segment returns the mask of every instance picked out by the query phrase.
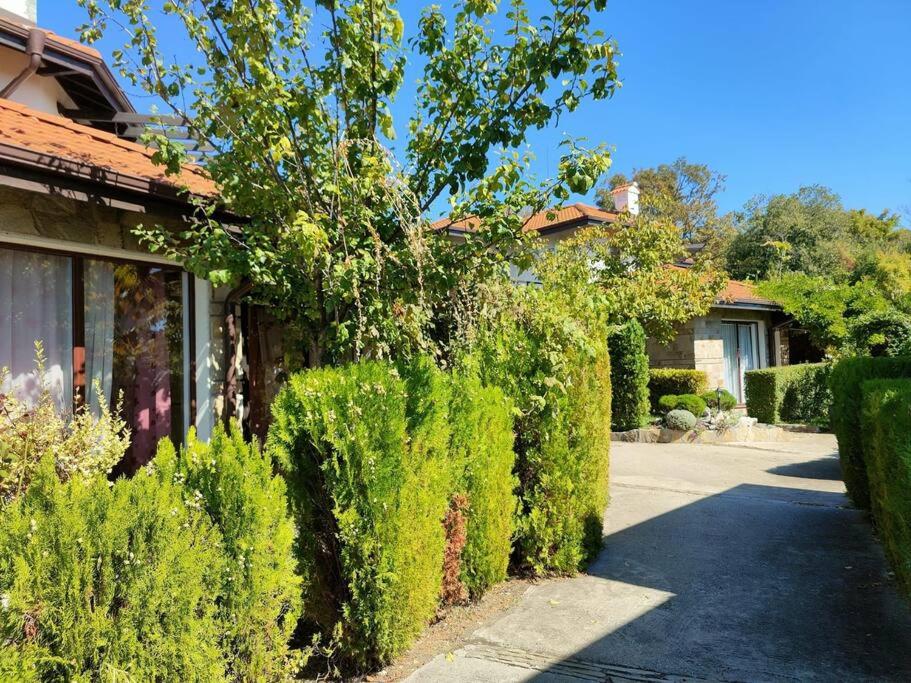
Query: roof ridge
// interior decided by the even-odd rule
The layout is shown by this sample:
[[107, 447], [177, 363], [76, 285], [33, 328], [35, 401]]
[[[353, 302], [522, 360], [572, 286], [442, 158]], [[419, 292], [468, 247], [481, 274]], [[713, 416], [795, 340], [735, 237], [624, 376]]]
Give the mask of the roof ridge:
[[[154, 153], [150, 151], [149, 147], [120, 138], [112, 133], [83, 125], [62, 116], [40, 111], [8, 99], [0, 99], [0, 106], [16, 111], [25, 116], [30, 116], [46, 123], [64, 128], [78, 134], [88, 136], [98, 141], [114, 145], [130, 151], [141, 153], [151, 161]], [[197, 164], [185, 163], [180, 165], [186, 171], [209, 178], [203, 167]]]

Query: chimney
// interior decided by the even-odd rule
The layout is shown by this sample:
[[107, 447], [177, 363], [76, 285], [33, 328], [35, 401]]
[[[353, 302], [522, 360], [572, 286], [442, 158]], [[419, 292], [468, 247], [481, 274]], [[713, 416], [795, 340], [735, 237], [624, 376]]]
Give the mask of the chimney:
[[614, 188], [611, 192], [614, 204], [615, 210], [619, 212], [627, 211], [633, 215], [639, 215], [639, 197], [640, 191], [637, 183], [633, 182]]
[[0, 0], [0, 14], [13, 15], [15, 19], [23, 20], [25, 23], [34, 24], [37, 22], [37, 4], [38, 0]]

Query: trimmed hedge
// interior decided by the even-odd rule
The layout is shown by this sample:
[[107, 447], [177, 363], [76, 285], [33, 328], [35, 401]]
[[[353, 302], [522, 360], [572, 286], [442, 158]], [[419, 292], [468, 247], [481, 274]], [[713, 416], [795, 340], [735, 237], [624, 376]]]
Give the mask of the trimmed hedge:
[[52, 458], [44, 458], [28, 491], [2, 511], [0, 530], [0, 590], [4, 604], [0, 612], [1, 672], [12, 677], [38, 671], [40, 680], [129, 680], [144, 681], [225, 680], [225, 653], [221, 648], [225, 627], [217, 611], [226, 562], [218, 530], [203, 511], [186, 504], [184, 487], [170, 477], [158, 476], [152, 469], [141, 470], [134, 478], [111, 483], [103, 476], [73, 477], [64, 483], [58, 479]]
[[639, 428], [648, 416], [650, 408], [648, 386], [649, 379], [648, 356], [646, 350], [646, 334], [640, 323], [634, 319], [625, 324], [611, 328], [607, 338], [611, 364], [612, 410], [611, 414], [612, 430], [617, 431], [625, 431]]
[[506, 579], [515, 528], [518, 501], [515, 492], [518, 482], [513, 472], [516, 457], [513, 448], [513, 405], [499, 388], [483, 386], [475, 370], [463, 369], [453, 373], [450, 421], [452, 431], [451, 458], [460, 471], [456, 490], [468, 500], [465, 544], [461, 554], [460, 578], [470, 598], [478, 598], [491, 586]]
[[185, 446], [177, 453], [169, 440], [160, 442], [154, 465], [163, 476], [179, 480], [186, 486], [188, 504], [202, 506], [221, 532], [227, 563], [223, 576], [219, 615], [226, 627], [224, 642], [225, 658], [230, 678], [238, 680], [284, 681], [289, 642], [300, 615], [300, 578], [296, 573], [294, 549], [295, 527], [288, 511], [285, 480], [273, 474], [272, 457], [262, 451], [256, 441], [246, 442], [238, 426], [233, 423], [229, 432], [217, 424], [209, 443], [199, 441], [192, 430]]
[[276, 399], [267, 445], [287, 479], [291, 507], [298, 526], [297, 557], [304, 580], [303, 619], [336, 642], [340, 661], [349, 668], [362, 670], [386, 662], [404, 650], [435, 615], [443, 592], [450, 601], [479, 596], [494, 583], [505, 579], [512, 547], [517, 508], [512, 404], [498, 388], [483, 385], [471, 358], [451, 374], [443, 373], [425, 356], [395, 367], [387, 363], [367, 362], [295, 374]]
[[702, 399], [708, 407], [714, 410], [727, 411], [734, 409], [737, 405], [737, 400], [735, 396], [725, 389], [721, 389], [720, 392], [712, 391], [707, 391], [700, 395]]
[[888, 357], [875, 358], [860, 357], [843, 359], [832, 368], [829, 383], [832, 393], [830, 416], [831, 426], [837, 438], [842, 471], [848, 493], [857, 507], [869, 510], [870, 504], [869, 490], [863, 450], [861, 416], [861, 386], [865, 381], [873, 379], [892, 379], [911, 378], [911, 357], [892, 358]]
[[785, 422], [827, 425], [832, 398], [828, 383], [831, 366], [828, 362], [774, 367], [745, 372], [745, 394], [748, 414], [763, 423], [770, 424]]
[[659, 400], [659, 408], [662, 413], [666, 413], [676, 410], [685, 410], [697, 417], [703, 416], [707, 408], [706, 402], [699, 396], [692, 394], [683, 394], [681, 395], [670, 395], [662, 396]]
[[479, 328], [474, 348], [483, 382], [501, 387], [516, 405], [516, 471], [519, 481], [520, 513], [513, 559], [520, 569], [540, 573], [572, 573], [584, 566], [601, 549], [603, 534], [603, 512], [607, 504], [611, 413], [610, 363], [605, 339], [587, 334], [583, 325], [566, 320], [565, 309], [548, 298], [548, 292], [538, 288], [518, 288], [510, 292], [508, 300]]
[[288, 481], [290, 504], [298, 526], [298, 559], [303, 581], [303, 616], [324, 632], [339, 637], [341, 658], [357, 668], [364, 668], [385, 662], [402, 652], [435, 614], [441, 585], [445, 534], [442, 522], [447, 509], [453, 469], [448, 458], [448, 386], [436, 370], [423, 366], [402, 379], [392, 366], [377, 362], [363, 362], [342, 367], [313, 370], [293, 375], [273, 403], [273, 422], [266, 442]]
[[907, 595], [911, 596], [911, 510], [911, 380], [873, 380], [862, 383], [862, 420], [865, 462], [873, 515], [887, 556], [894, 570], [899, 584]]
[[708, 377], [704, 371], [690, 369], [650, 368], [649, 373], [649, 381], [648, 385], [649, 397], [652, 411], [657, 414], [659, 410], [659, 401], [662, 396], [671, 395], [693, 394], [700, 395], [706, 391], [708, 384]]

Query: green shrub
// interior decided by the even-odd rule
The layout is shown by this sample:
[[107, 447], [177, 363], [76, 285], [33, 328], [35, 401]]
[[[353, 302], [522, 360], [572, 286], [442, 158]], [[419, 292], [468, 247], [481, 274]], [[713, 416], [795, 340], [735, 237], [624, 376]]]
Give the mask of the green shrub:
[[491, 586], [506, 578], [515, 527], [517, 508], [516, 490], [518, 482], [513, 472], [514, 465], [512, 404], [498, 387], [483, 386], [475, 370], [466, 368], [454, 373], [450, 418], [452, 431], [451, 458], [460, 470], [460, 480], [456, 486], [467, 498], [466, 542], [462, 551], [460, 577], [470, 597], [477, 598]]
[[699, 397], [704, 401], [708, 408], [717, 411], [729, 411], [735, 408], [738, 402], [735, 396], [727, 390], [722, 389], [719, 391], [706, 391]]
[[827, 425], [831, 397], [828, 382], [831, 365], [827, 363], [818, 363], [775, 367], [749, 371], [745, 375], [745, 394], [748, 414], [763, 423], [772, 424], [783, 422], [818, 424]]
[[662, 396], [671, 395], [691, 394], [698, 395], [706, 391], [708, 383], [708, 379], [705, 371], [689, 369], [653, 368], [649, 370], [649, 379], [648, 390], [652, 410], [657, 414], [659, 410], [658, 402]]
[[911, 596], [911, 496], [911, 380], [875, 380], [862, 383], [862, 419], [864, 454], [872, 511], [883, 545], [899, 584], [907, 595]]
[[911, 343], [911, 315], [892, 309], [871, 311], [859, 316], [851, 321], [848, 328], [848, 338], [850, 347], [859, 354], [877, 357], [884, 356], [899, 356]]
[[648, 416], [650, 407], [648, 390], [649, 374], [645, 332], [640, 323], [634, 319], [625, 324], [611, 329], [607, 338], [611, 363], [612, 411], [611, 415], [612, 429], [616, 431], [624, 431], [639, 428]]
[[305, 619], [341, 640], [341, 656], [354, 666], [363, 667], [385, 662], [404, 650], [435, 613], [440, 592], [445, 538], [442, 522], [448, 506], [453, 468], [448, 459], [448, 383], [427, 364], [409, 370], [403, 380], [392, 366], [378, 362], [365, 362], [337, 368], [326, 368], [293, 375], [273, 403], [273, 420], [267, 444], [288, 481], [289, 497], [298, 528], [297, 550], [303, 583], [303, 612]]
[[228, 434], [219, 424], [208, 443], [200, 442], [191, 431], [187, 445], [177, 456], [169, 440], [161, 442], [154, 463], [161, 473], [183, 483], [187, 489], [188, 506], [202, 506], [220, 530], [228, 563], [223, 578], [222, 598], [219, 604], [220, 616], [226, 626], [226, 664], [231, 678], [238, 680], [277, 681], [285, 676], [289, 641], [300, 613], [300, 580], [296, 573], [296, 560], [293, 550], [295, 530], [288, 511], [285, 480], [273, 474], [272, 461], [268, 454], [261, 452], [257, 443], [247, 443], [235, 424]]
[[705, 412], [707, 407], [705, 401], [699, 396], [692, 394], [684, 394], [680, 395], [669, 395], [663, 396], [659, 399], [658, 404], [660, 412], [665, 413], [675, 410], [686, 410], [697, 416], [702, 416]]
[[831, 426], [837, 438], [842, 471], [847, 490], [855, 505], [869, 510], [870, 502], [862, 439], [861, 414], [861, 386], [864, 381], [875, 379], [911, 378], [911, 358], [877, 358], [861, 357], [842, 359], [832, 368], [829, 383], [832, 394], [830, 413]]
[[[86, 405], [77, 410], [69, 421], [61, 416], [47, 386], [45, 367], [46, 360], [42, 344], [36, 341], [35, 348], [36, 359], [35, 380], [40, 391], [34, 403], [18, 398], [15, 390], [0, 396], [0, 505], [11, 500], [25, 491], [43, 458], [50, 455], [54, 460], [58, 476], [64, 480], [72, 476], [91, 476], [98, 473], [107, 474], [122, 458], [130, 445], [130, 434], [125, 422], [118, 416], [121, 410], [110, 411], [99, 387], [99, 411], [97, 417]], [[0, 367], [0, 386], [4, 385], [9, 371]]]
[[693, 429], [697, 423], [697, 417], [691, 412], [684, 409], [676, 409], [670, 411], [665, 417], [665, 424], [668, 429], [683, 431], [688, 431]]
[[566, 316], [564, 308], [549, 298], [548, 292], [537, 288], [515, 288], [478, 332], [475, 346], [483, 382], [501, 387], [519, 409], [516, 424], [516, 472], [519, 479], [520, 516], [514, 558], [520, 567], [537, 572], [575, 572], [601, 550], [603, 512], [607, 502], [607, 486], [610, 434], [610, 364], [605, 340], [587, 333], [585, 326]]
[[184, 488], [150, 469], [141, 471], [132, 479], [110, 483], [100, 476], [59, 481], [52, 459], [45, 457], [28, 490], [4, 510], [0, 530], [0, 590], [4, 605], [0, 612], [0, 643], [4, 643], [4, 660], [12, 651], [10, 669], [38, 669], [42, 680], [98, 680], [217, 681], [225, 678], [222, 650], [223, 626], [217, 612], [219, 588], [226, 566], [218, 530], [204, 512], [184, 503]]

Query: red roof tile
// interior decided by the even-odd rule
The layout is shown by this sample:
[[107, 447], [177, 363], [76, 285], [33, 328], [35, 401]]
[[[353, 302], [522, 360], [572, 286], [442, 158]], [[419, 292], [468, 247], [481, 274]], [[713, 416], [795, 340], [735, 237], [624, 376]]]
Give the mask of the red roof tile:
[[752, 284], [734, 280], [729, 280], [725, 288], [719, 295], [718, 300], [727, 303], [742, 303], [774, 306], [778, 306], [777, 302], [770, 300], [759, 295]]
[[[571, 205], [539, 212], [532, 215], [526, 219], [523, 230], [527, 232], [554, 229], [584, 221], [589, 221], [599, 223], [613, 222], [617, 217], [616, 213], [605, 211], [599, 208], [581, 203], [576, 203]], [[432, 223], [432, 228], [437, 230], [444, 229], [454, 229], [466, 231], [475, 231], [479, 226], [479, 220], [473, 216], [469, 218], [455, 221], [454, 222], [447, 218], [440, 219]]]
[[66, 174], [63, 170], [55, 169], [55, 162], [65, 162], [75, 165], [97, 182], [112, 185], [122, 185], [124, 180], [181, 189], [185, 188], [195, 195], [212, 197], [217, 194], [217, 187], [201, 166], [186, 164], [179, 176], [166, 176], [164, 167], [152, 162], [153, 150], [142, 145], [121, 139], [112, 134], [79, 124], [65, 118], [44, 113], [11, 101], [0, 99], [0, 145], [17, 148], [41, 156], [31, 164]]

